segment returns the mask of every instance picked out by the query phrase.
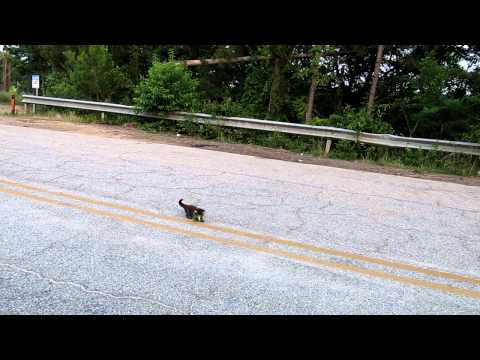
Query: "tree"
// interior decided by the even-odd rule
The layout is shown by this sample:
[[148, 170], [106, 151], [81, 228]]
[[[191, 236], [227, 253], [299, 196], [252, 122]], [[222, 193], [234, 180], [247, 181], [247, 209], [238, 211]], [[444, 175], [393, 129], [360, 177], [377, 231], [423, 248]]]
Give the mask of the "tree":
[[12, 84], [11, 58], [10, 54], [8, 52], [4, 51], [5, 52], [0, 52], [0, 62], [2, 71], [1, 74], [1, 84], [0, 91], [8, 91], [10, 88]]
[[[393, 126], [396, 134], [454, 139], [478, 122], [478, 108], [480, 92], [480, 45], [388, 45], [381, 51], [381, 45], [337, 45], [331, 46], [315, 45], [164, 45], [110, 45], [106, 47], [79, 45], [14, 45], [4, 47], [12, 56], [12, 82], [22, 91], [31, 91], [31, 75], [37, 73], [43, 79], [40, 93], [84, 99], [129, 103], [135, 95], [136, 85], [145, 80], [153, 63], [169, 62], [169, 52], [174, 54], [175, 61], [214, 59], [201, 66], [189, 67], [190, 80], [196, 81], [195, 94], [186, 89], [187, 94], [194, 96], [200, 109], [213, 113], [274, 119], [291, 122], [329, 119], [331, 115], [343, 116], [347, 107], [350, 112], [357, 112], [366, 105], [385, 108], [384, 120]], [[459, 66], [459, 62], [470, 64], [469, 70]], [[381, 81], [379, 81], [379, 64], [381, 59]], [[189, 103], [184, 98], [178, 105]]]
[[61, 72], [65, 72], [66, 68], [64, 51], [72, 51], [76, 53], [86, 46], [68, 45], [9, 45], [4, 47], [12, 57], [12, 79], [14, 83], [18, 85], [20, 90], [28, 92], [31, 91], [31, 74], [40, 74], [41, 78], [44, 79], [53, 73]]
[[52, 72], [49, 80], [52, 84], [48, 90], [51, 95], [73, 97], [89, 100], [102, 101], [110, 101], [119, 100], [125, 97], [126, 93], [131, 86], [131, 83], [118, 66], [114, 64], [112, 56], [107, 47], [99, 45], [93, 45], [81, 50], [78, 54], [72, 51], [64, 52], [66, 73], [56, 72]]
[[275, 118], [282, 121], [285, 117], [284, 113], [287, 95], [285, 76], [285, 70], [293, 50], [294, 46], [277, 45], [267, 46], [266, 50], [272, 58], [273, 68], [271, 85], [270, 96], [267, 113], [270, 118]]
[[331, 53], [333, 49], [329, 46], [324, 46], [314, 45], [311, 50], [312, 54], [310, 72], [311, 79], [308, 100], [307, 108], [305, 118], [307, 122], [311, 120], [314, 108], [314, 103], [316, 92], [317, 87], [320, 85], [325, 85], [331, 80], [331, 76], [327, 73], [320, 73], [321, 62], [324, 58], [325, 53]]

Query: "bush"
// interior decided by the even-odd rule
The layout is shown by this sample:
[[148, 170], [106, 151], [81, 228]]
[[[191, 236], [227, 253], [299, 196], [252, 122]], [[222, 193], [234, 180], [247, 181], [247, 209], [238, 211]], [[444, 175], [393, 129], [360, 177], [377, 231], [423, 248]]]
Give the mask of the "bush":
[[233, 101], [230, 97], [226, 97], [222, 102], [211, 101], [207, 101], [202, 104], [201, 112], [213, 115], [223, 116], [240, 117], [252, 117], [255, 113], [252, 106], [246, 106], [239, 102]]
[[22, 98], [20, 94], [18, 94], [18, 91], [16, 87], [14, 86], [12, 86], [9, 91], [1, 91], [0, 94], [0, 103], [10, 103], [12, 94], [13, 95], [16, 95], [16, 100], [17, 104], [21, 102], [22, 100]]
[[[380, 107], [370, 114], [365, 109], [355, 110], [347, 106], [341, 115], [333, 114], [327, 119], [314, 118], [308, 123], [317, 126], [331, 126], [339, 128], [343, 128], [353, 130], [358, 132], [383, 133], [392, 134], [393, 130], [392, 126], [383, 120], [383, 113], [384, 109]], [[332, 157], [350, 160], [361, 159], [377, 160], [381, 158], [385, 155], [385, 148], [376, 146], [344, 140], [341, 140], [336, 143], [334, 152], [332, 153]]]
[[320, 126], [328, 126], [339, 127], [339, 128], [343, 127], [343, 119], [341, 116], [337, 115], [332, 115], [328, 118], [320, 118], [316, 117], [311, 119], [308, 123], [309, 125]]
[[382, 120], [382, 113], [379, 109], [378, 111], [368, 115], [367, 109], [361, 109], [357, 111], [354, 111], [348, 108], [343, 112], [344, 120], [347, 129], [364, 132], [375, 133], [379, 134], [380, 133], [392, 134], [393, 130], [392, 126]]
[[0, 91], [0, 103], [8, 103], [10, 101], [11, 95], [10, 96], [9, 92], [2, 91], [1, 93]]
[[197, 94], [198, 81], [192, 78], [191, 74], [184, 65], [171, 62], [166, 63], [154, 62], [149, 71], [147, 79], [139, 83], [135, 90], [134, 104], [137, 112], [167, 113], [175, 111], [194, 111], [199, 109], [199, 102]]
[[463, 134], [463, 139], [470, 142], [480, 143], [480, 121], [479, 119], [478, 124], [472, 125], [470, 127], [468, 131]]
[[319, 126], [330, 126], [364, 132], [375, 133], [386, 133], [391, 134], [393, 133], [393, 129], [391, 125], [383, 120], [384, 108], [378, 108], [370, 114], [368, 114], [367, 109], [363, 109], [355, 110], [347, 106], [344, 110], [342, 114], [333, 114], [327, 119], [314, 118], [308, 122], [309, 124]]

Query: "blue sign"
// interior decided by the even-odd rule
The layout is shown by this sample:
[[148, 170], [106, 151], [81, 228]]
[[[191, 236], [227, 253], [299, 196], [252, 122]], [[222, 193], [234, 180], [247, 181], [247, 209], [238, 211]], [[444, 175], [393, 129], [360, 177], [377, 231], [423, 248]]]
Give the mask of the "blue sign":
[[32, 87], [33, 89], [37, 89], [39, 88], [40, 80], [40, 76], [38, 75], [32, 75]]

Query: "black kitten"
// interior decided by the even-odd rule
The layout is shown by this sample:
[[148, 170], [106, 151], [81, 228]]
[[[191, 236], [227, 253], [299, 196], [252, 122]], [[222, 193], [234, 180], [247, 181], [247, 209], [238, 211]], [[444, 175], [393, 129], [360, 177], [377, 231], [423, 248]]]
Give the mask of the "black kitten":
[[188, 205], [183, 203], [183, 199], [179, 199], [179, 205], [185, 210], [186, 216], [188, 219], [192, 219], [195, 221], [204, 222], [203, 217], [205, 210], [192, 205]]

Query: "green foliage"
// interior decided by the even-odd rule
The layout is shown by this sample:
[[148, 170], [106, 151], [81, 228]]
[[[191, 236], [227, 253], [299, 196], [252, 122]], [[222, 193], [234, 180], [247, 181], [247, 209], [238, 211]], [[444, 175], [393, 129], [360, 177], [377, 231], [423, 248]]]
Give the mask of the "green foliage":
[[319, 126], [323, 126], [340, 127], [343, 123], [343, 119], [341, 116], [337, 115], [332, 115], [328, 118], [321, 118], [315, 117], [311, 119], [308, 123], [310, 125]]
[[349, 129], [357, 131], [375, 133], [380, 133], [393, 134], [393, 128], [387, 122], [383, 121], [384, 107], [379, 107], [370, 115], [365, 108], [355, 110], [348, 106], [344, 110], [342, 114], [332, 114], [329, 119], [313, 118], [308, 124], [319, 126], [330, 126]]
[[221, 116], [244, 117], [255, 117], [255, 109], [254, 105], [250, 104], [244, 104], [238, 101], [234, 101], [231, 97], [227, 97], [220, 102], [207, 100], [202, 104], [201, 112], [213, 115]]
[[447, 81], [449, 77], [449, 72], [447, 68], [438, 63], [433, 54], [430, 54], [419, 61], [419, 74], [413, 79], [413, 85], [417, 90], [418, 92], [415, 96], [418, 102], [425, 104], [436, 103], [442, 98], [442, 92], [446, 86]]
[[385, 149], [381, 158], [374, 160], [379, 164], [394, 165], [411, 169], [420, 172], [433, 172], [465, 176], [470, 176], [475, 175], [480, 168], [480, 164], [476, 156], [451, 153], [447, 154], [440, 152], [415, 149]]
[[294, 112], [296, 116], [296, 119], [300, 120], [301, 119], [305, 119], [305, 115], [307, 111], [307, 99], [304, 97], [300, 97], [296, 98], [291, 98], [290, 101], [290, 106]]
[[16, 96], [16, 100], [17, 104], [21, 102], [22, 100], [21, 94], [18, 93], [18, 89], [14, 86], [12, 86], [9, 91], [1, 91], [0, 94], [0, 103], [10, 103], [11, 99], [11, 96], [14, 95]]
[[[341, 115], [334, 114], [328, 119], [313, 118], [309, 123], [318, 126], [331, 126], [339, 128], [344, 128], [360, 132], [379, 133], [389, 134], [393, 133], [393, 127], [382, 119], [386, 107], [377, 107], [370, 115], [364, 107], [357, 111], [347, 106]], [[380, 147], [352, 141], [341, 140], [336, 143], [333, 157], [351, 160], [356, 159], [372, 159], [377, 160], [384, 155], [384, 149]]]
[[171, 62], [166, 63], [154, 62], [149, 71], [147, 79], [143, 80], [136, 88], [134, 102], [138, 112], [166, 113], [176, 111], [191, 111], [198, 110], [199, 105], [199, 101], [197, 93], [198, 81], [192, 78], [191, 74], [183, 65]]
[[[112, 45], [106, 46], [68, 45], [19, 45], [5, 47], [12, 59], [14, 83], [19, 93], [31, 91], [31, 74], [39, 73], [42, 79], [40, 94], [129, 104], [134, 97], [137, 110], [163, 112], [180, 110], [204, 112], [220, 116], [237, 116], [295, 122], [304, 122], [311, 80], [316, 79], [317, 86], [311, 124], [323, 126], [332, 126], [374, 133], [392, 133], [409, 136], [480, 142], [480, 46], [474, 45], [387, 45], [378, 87], [375, 111], [371, 116], [363, 109], [367, 101], [377, 45]], [[149, 119], [141, 122], [150, 131], [169, 131], [211, 138], [295, 149], [312, 146], [308, 138], [231, 129], [223, 129], [186, 122], [177, 124], [166, 121], [153, 122]], [[378, 146], [369, 146], [346, 141], [336, 141], [331, 151], [332, 156], [373, 161], [390, 161], [402, 166], [436, 166], [441, 163], [467, 164], [469, 159], [454, 157], [430, 157], [422, 153], [397, 152]], [[189, 71], [172, 63], [187, 59], [225, 58], [249, 55], [269, 56], [268, 60], [191, 67]], [[10, 102], [10, 95], [0, 93], [0, 101]], [[291, 58], [293, 54], [308, 54], [313, 57]], [[459, 65], [460, 60], [470, 66], [467, 70]]]
[[263, 64], [259, 64], [250, 68], [247, 76], [245, 82], [242, 96], [240, 101], [243, 106], [250, 109], [249, 114], [252, 117], [265, 118], [267, 114], [267, 110], [271, 85], [271, 69]]
[[171, 48], [169, 48], [168, 51], [168, 61], [170, 62], [174, 62], [175, 60], [175, 49]]
[[94, 45], [81, 50], [78, 54], [72, 51], [65, 52], [65, 62], [66, 72], [53, 72], [47, 76], [45, 81], [46, 93], [51, 96], [70, 97], [82, 99], [108, 102], [121, 99], [125, 92], [131, 85], [128, 79], [114, 63], [111, 55], [107, 47], [103, 46]]
[[443, 59], [438, 56], [438, 48], [415, 61], [415, 72], [399, 76], [395, 81], [389, 80], [384, 87], [388, 84], [389, 88], [395, 86], [395, 90], [388, 99], [390, 108], [386, 116], [400, 135], [457, 140], [464, 133], [474, 121], [479, 108], [478, 94], [467, 96], [468, 91], [472, 92], [475, 76], [469, 74], [457, 64], [447, 58]]
[[9, 94], [11, 95], [15, 95], [17, 97], [19, 95], [18, 90], [16, 86], [11, 86], [9, 90]]
[[475, 124], [471, 125], [467, 132], [464, 133], [462, 138], [466, 141], [478, 143], [480, 143], [480, 116], [477, 120]]
[[390, 124], [382, 120], [383, 113], [382, 109], [378, 108], [372, 114], [368, 114], [367, 109], [363, 108], [357, 111], [352, 110], [350, 107], [347, 107], [343, 114], [343, 120], [347, 129], [364, 132], [389, 134], [393, 133], [393, 129]]
[[10, 102], [11, 96], [9, 92], [2, 91], [1, 93], [0, 91], [0, 103], [6, 103]]

